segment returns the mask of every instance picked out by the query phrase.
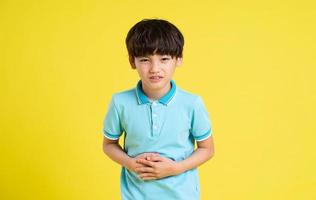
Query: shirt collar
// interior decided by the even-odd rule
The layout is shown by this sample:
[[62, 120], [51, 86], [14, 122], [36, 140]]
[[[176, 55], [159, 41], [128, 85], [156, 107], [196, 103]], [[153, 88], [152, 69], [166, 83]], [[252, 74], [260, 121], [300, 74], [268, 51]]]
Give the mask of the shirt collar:
[[[158, 100], [161, 103], [165, 105], [168, 105], [171, 101], [175, 95], [176, 91], [176, 85], [174, 81], [172, 80], [170, 81], [171, 85], [171, 89], [162, 97]], [[150, 103], [150, 101], [148, 97], [145, 94], [142, 89], [142, 83], [140, 79], [137, 84], [136, 90], [136, 94], [138, 101], [139, 104], [143, 104]]]

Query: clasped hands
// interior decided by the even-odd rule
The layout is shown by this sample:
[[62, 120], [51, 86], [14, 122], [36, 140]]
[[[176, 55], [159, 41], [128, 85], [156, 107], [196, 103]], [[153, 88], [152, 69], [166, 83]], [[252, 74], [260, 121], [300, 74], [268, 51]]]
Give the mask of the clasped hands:
[[154, 180], [159, 179], [170, 176], [176, 175], [180, 173], [181, 173], [180, 165], [179, 163], [168, 158], [166, 158], [159, 155], [161, 154], [155, 153], [143, 153], [131, 159], [127, 168], [132, 171], [136, 173], [140, 179], [145, 180]]

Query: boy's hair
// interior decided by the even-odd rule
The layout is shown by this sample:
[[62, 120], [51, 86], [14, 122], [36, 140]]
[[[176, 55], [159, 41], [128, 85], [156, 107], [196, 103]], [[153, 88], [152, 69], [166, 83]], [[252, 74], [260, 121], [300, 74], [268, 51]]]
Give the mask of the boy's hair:
[[144, 19], [134, 25], [129, 31], [125, 41], [129, 56], [129, 59], [133, 61], [135, 57], [157, 54], [164, 55], [169, 55], [178, 58], [182, 58], [182, 54], [184, 43], [184, 38], [182, 34], [176, 26], [169, 22], [165, 20], [159, 19]]

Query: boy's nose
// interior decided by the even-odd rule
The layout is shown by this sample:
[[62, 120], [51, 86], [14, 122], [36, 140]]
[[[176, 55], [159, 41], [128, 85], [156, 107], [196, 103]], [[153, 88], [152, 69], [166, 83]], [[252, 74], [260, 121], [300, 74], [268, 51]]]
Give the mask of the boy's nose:
[[152, 73], [158, 72], [159, 70], [159, 64], [155, 62], [153, 62], [151, 66], [150, 71]]

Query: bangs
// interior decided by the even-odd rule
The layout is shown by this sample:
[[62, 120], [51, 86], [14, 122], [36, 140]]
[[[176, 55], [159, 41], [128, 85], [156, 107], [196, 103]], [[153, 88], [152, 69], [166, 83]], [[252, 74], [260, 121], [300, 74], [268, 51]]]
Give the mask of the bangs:
[[182, 53], [184, 40], [182, 35], [176, 27], [169, 23], [158, 21], [154, 21], [150, 24], [136, 25], [130, 31], [126, 39], [126, 43], [128, 51], [130, 56], [136, 57], [155, 54], [176, 56], [177, 57], [182, 57]]

